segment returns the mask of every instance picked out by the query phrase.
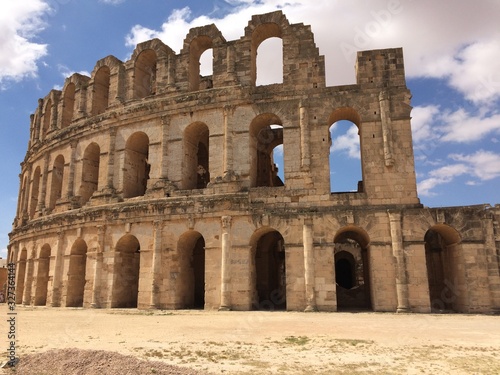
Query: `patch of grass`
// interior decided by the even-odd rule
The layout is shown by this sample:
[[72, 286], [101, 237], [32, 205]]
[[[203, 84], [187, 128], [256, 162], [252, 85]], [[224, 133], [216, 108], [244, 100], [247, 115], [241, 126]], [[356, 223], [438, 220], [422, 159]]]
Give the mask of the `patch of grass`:
[[307, 344], [310, 340], [311, 339], [306, 336], [297, 336], [299, 337], [291, 336], [287, 336], [289, 337], [285, 337], [285, 342], [288, 344], [290, 344], [302, 346]]

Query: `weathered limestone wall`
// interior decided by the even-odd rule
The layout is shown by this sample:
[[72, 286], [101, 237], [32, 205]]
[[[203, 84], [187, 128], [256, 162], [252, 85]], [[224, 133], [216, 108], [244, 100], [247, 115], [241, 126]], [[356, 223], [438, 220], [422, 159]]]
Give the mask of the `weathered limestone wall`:
[[[178, 55], [158, 39], [138, 44], [130, 60], [123, 62], [110, 55], [98, 61], [89, 78], [76, 73], [67, 79], [61, 91], [53, 90], [41, 100], [31, 118], [29, 147], [21, 168], [19, 201], [9, 247], [9, 259], [17, 263], [17, 302], [29, 305], [160, 308], [170, 309], [197, 308], [229, 310], [271, 309], [335, 311], [339, 310], [496, 312], [500, 308], [499, 227], [500, 208], [487, 206], [430, 209], [421, 206], [417, 195], [410, 121], [410, 94], [405, 82], [403, 55], [401, 48], [358, 52], [355, 84], [337, 87], [325, 86], [324, 56], [319, 55], [309, 26], [290, 24], [281, 11], [252, 17], [240, 39], [227, 42], [214, 24], [190, 30]], [[359, 129], [362, 179], [356, 192], [333, 192], [330, 183], [330, 126], [341, 119], [352, 122]], [[261, 42], [273, 36], [283, 40], [283, 83], [257, 87], [257, 51]], [[213, 74], [201, 78], [198, 59], [206, 49], [213, 49]], [[272, 149], [283, 145], [284, 185], [276, 178]]]

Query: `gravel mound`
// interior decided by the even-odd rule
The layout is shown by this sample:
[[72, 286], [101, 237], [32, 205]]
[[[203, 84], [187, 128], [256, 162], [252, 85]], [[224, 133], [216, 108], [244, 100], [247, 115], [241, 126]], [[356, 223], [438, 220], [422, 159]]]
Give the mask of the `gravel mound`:
[[123, 355], [115, 352], [99, 350], [61, 349], [55, 349], [46, 352], [22, 356], [15, 368], [5, 369], [0, 374], [33, 375], [94, 375], [98, 374], [107, 375], [113, 375], [115, 374], [124, 375], [204, 375], [208, 373], [170, 365], [157, 361], [152, 361], [142, 360], [132, 356]]

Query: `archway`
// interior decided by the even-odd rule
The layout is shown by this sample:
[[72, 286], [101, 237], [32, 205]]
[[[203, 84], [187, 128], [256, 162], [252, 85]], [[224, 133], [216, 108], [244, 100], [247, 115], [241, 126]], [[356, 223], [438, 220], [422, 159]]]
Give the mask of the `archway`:
[[77, 239], [71, 248], [69, 264], [67, 288], [66, 305], [68, 307], [83, 307], [84, 290], [86, 281], [85, 274], [86, 276], [86, 261], [87, 245], [83, 239]]
[[327, 122], [330, 124], [328, 137], [330, 146], [329, 153], [330, 191], [335, 193], [348, 192], [364, 192], [363, 179], [361, 141], [360, 131], [361, 127], [361, 119], [357, 111], [349, 107], [342, 107], [334, 110], [330, 115]]
[[369, 239], [367, 233], [359, 227], [349, 226], [338, 231], [334, 238], [334, 249], [335, 271], [337, 302], [337, 310], [366, 310], [371, 309], [371, 298], [368, 253]]
[[125, 145], [123, 189], [123, 197], [128, 198], [140, 196], [144, 195], [147, 189], [147, 182], [150, 176], [149, 175], [151, 166], [148, 162], [149, 152], [149, 138], [144, 132], [136, 132], [129, 137]]
[[[196, 91], [203, 88], [210, 88], [211, 86], [208, 80], [206, 69], [209, 65], [213, 64], [213, 43], [212, 38], [206, 35], [201, 35], [192, 40], [189, 49], [189, 91]], [[201, 55], [204, 55], [203, 63], [203, 71], [200, 70], [201, 60]], [[206, 50], [210, 55], [208, 56], [205, 55]], [[204, 77], [200, 76], [202, 72], [206, 76]], [[208, 60], [212, 60], [212, 63], [209, 63]], [[212, 74], [213, 72], [213, 65], [212, 66], [212, 73], [207, 73]]]
[[98, 188], [99, 171], [100, 161], [100, 148], [98, 144], [93, 142], [89, 144], [85, 150], [82, 161], [82, 180], [79, 194], [81, 198], [82, 205], [88, 202], [93, 194]]
[[92, 114], [95, 115], [105, 112], [109, 104], [109, 97], [110, 75], [110, 69], [106, 66], [102, 66], [96, 73], [94, 77], [94, 85], [92, 105]]
[[[253, 30], [252, 34], [251, 47], [250, 51], [251, 55], [251, 66], [250, 71], [251, 79], [251, 83], [255, 85], [257, 81], [257, 76], [259, 75], [257, 71], [257, 53], [262, 42], [263, 42], [267, 39], [275, 37], [276, 38], [282, 38], [282, 32], [281, 28], [278, 24], [271, 22], [265, 23], [259, 25]], [[281, 54], [280, 65], [283, 65], [283, 58]]]
[[62, 190], [64, 174], [64, 169], [65, 161], [63, 155], [58, 155], [55, 160], [53, 166], [51, 174], [51, 187], [49, 204], [49, 208], [53, 210], [56, 206], [57, 200], [62, 197]]
[[22, 303], [23, 299], [23, 295], [25, 282], [26, 271], [27, 261], [27, 251], [24, 247], [21, 251], [17, 265], [18, 270], [17, 273], [16, 296], [16, 303], [18, 304]]
[[256, 73], [256, 86], [274, 84], [283, 84], [283, 40], [279, 37], [270, 37], [261, 42], [257, 50]]
[[252, 251], [254, 255], [254, 273], [255, 285], [253, 306], [259, 310], [286, 310], [286, 274], [285, 245], [283, 237], [278, 231], [271, 229], [256, 232], [252, 238]]
[[111, 307], [120, 308], [136, 308], [138, 300], [139, 274], [140, 272], [140, 244], [137, 238], [132, 235], [128, 234], [120, 238], [115, 247], [114, 271], [114, 280]]
[[69, 83], [64, 91], [63, 108], [62, 119], [61, 124], [61, 128], [68, 127], [71, 122], [73, 118], [75, 98], [75, 90], [76, 88], [74, 83]]
[[201, 189], [206, 188], [210, 180], [209, 147], [209, 130], [207, 125], [202, 122], [196, 122], [189, 125], [184, 132], [184, 158], [183, 189]]
[[[267, 113], [260, 115], [253, 119], [250, 125], [250, 182], [252, 187], [268, 187], [283, 186], [285, 182], [284, 169], [284, 151], [282, 147], [284, 141], [282, 121], [279, 117], [273, 114]], [[278, 158], [275, 159], [275, 151], [281, 146], [279, 158], [283, 173], [280, 173], [283, 178], [278, 175], [278, 167], [275, 162]]]
[[203, 309], [205, 305], [205, 241], [203, 236], [197, 231], [191, 230], [182, 235], [179, 239], [177, 247], [178, 254], [180, 261], [180, 273], [176, 289], [178, 294], [179, 308], [198, 309]]
[[463, 311], [466, 303], [466, 298], [463, 293], [458, 293], [460, 285], [464, 283], [464, 265], [457, 248], [461, 240], [457, 231], [453, 228], [445, 224], [438, 224], [429, 229], [424, 236], [426, 261], [429, 291], [429, 295], [432, 312]]
[[35, 294], [34, 301], [34, 306], [42, 306], [46, 305], [47, 301], [47, 295], [49, 278], [51, 250], [50, 245], [46, 244], [42, 246], [38, 260], [38, 266], [37, 273]]
[[29, 218], [33, 220], [38, 205], [39, 199], [39, 189], [41, 172], [40, 167], [36, 167], [36, 168], [33, 174], [31, 185], [31, 194], [29, 206]]
[[157, 60], [157, 56], [154, 50], [148, 49], [141, 52], [138, 56], [135, 62], [134, 76], [134, 84], [135, 98], [144, 98], [150, 95], [154, 95], [156, 92], [156, 78]]

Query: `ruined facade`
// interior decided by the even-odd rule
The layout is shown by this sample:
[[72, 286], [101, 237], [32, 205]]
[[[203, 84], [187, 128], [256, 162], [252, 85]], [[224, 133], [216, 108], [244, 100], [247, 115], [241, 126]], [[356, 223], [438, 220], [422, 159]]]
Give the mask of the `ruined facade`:
[[[191, 28], [178, 55], [157, 38], [140, 44], [126, 63], [110, 55], [98, 61], [90, 77], [75, 74], [66, 79], [63, 90], [53, 90], [40, 101], [31, 121], [29, 147], [21, 169], [18, 208], [10, 238], [9, 261], [17, 263], [17, 303], [29, 305], [179, 309], [190, 308], [246, 310], [257, 309], [316, 310], [369, 309], [375, 311], [446, 311], [491, 313], [500, 308], [499, 227], [500, 207], [483, 206], [424, 209], [417, 196], [410, 122], [410, 92], [406, 86], [402, 48], [358, 52], [356, 64], [356, 84], [336, 87], [326, 87], [324, 60], [315, 45], [310, 26], [289, 23], [281, 11], [252, 17], [239, 40], [226, 41], [215, 25]], [[354, 192], [332, 192], [330, 184], [330, 125], [345, 119], [356, 125], [359, 131], [362, 178]], [[270, 37], [281, 38], [283, 47], [283, 83], [256, 86], [258, 45]], [[207, 49], [213, 52], [213, 75], [200, 76], [200, 57]], [[273, 148], [283, 145], [283, 176], [279, 177], [273, 158]]]

